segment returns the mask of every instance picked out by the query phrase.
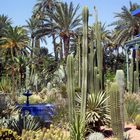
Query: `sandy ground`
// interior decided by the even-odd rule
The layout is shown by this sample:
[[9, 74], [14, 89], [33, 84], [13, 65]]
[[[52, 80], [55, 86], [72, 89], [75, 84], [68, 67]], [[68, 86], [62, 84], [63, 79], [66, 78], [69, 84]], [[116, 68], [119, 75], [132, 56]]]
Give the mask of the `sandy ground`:
[[[129, 124], [131, 125], [126, 125], [125, 129], [128, 134], [130, 134], [130, 136], [131, 140], [140, 140], [140, 130], [138, 130], [137, 131], [136, 126]], [[105, 140], [111, 140], [111, 138], [105, 138]]]

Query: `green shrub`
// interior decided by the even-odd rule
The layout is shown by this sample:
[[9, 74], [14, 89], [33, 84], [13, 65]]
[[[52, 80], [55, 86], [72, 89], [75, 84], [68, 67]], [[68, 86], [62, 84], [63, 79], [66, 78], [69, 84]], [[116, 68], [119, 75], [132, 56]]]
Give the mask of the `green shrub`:
[[12, 87], [11, 80], [7, 78], [2, 77], [0, 81], [0, 91], [2, 91], [4, 93], [11, 93], [12, 89]]
[[[42, 103], [43, 99], [38, 95], [34, 94], [31, 96], [30, 95], [29, 102], [31, 104], [35, 104]], [[26, 103], [27, 97], [26, 97], [22, 95], [23, 96], [18, 97], [18, 103], [20, 104], [22, 104]]]
[[13, 113], [12, 112], [15, 108], [15, 107], [12, 100], [9, 95], [10, 94], [6, 94], [0, 93], [0, 118], [5, 117], [11, 117], [9, 116]]
[[135, 119], [135, 122], [136, 128], [140, 130], [140, 114], [138, 114]]
[[124, 97], [125, 97], [124, 101], [126, 114], [126, 121], [129, 122], [134, 122], [136, 115], [140, 113], [140, 96], [137, 94], [126, 93]]
[[60, 87], [60, 92], [63, 98], [66, 98], [67, 96], [66, 85], [64, 84], [63, 83]]

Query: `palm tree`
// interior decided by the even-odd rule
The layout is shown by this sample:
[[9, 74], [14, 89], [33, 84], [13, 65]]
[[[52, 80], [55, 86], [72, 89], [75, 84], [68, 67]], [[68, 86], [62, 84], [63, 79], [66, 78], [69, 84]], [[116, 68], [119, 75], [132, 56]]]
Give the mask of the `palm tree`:
[[[36, 33], [34, 34], [37, 35], [39, 34], [41, 36], [48, 35], [52, 37], [53, 43], [52, 41], [54, 48], [55, 60], [58, 60], [57, 48], [55, 33], [53, 29], [52, 24], [48, 24], [48, 20], [47, 19], [50, 17], [46, 17], [46, 15], [49, 11], [52, 15], [53, 14], [56, 6], [59, 2], [56, 0], [38, 0], [37, 4], [34, 7], [34, 11], [33, 16], [39, 20], [43, 22], [43, 24], [42, 28], [38, 29]], [[48, 19], [51, 21], [52, 21], [52, 18]], [[46, 19], [44, 20], [41, 19]], [[45, 21], [47, 20], [47, 22]]]
[[57, 33], [63, 41], [64, 45], [64, 55], [66, 58], [69, 52], [69, 48], [70, 38], [74, 33], [75, 29], [79, 27], [81, 20], [80, 15], [78, 15], [76, 16], [77, 13], [79, 8], [79, 6], [78, 4], [75, 8], [72, 2], [68, 5], [67, 3], [61, 3], [57, 4], [55, 8], [55, 12], [53, 14], [50, 12], [46, 15], [52, 20], [48, 21], [52, 26], [53, 28], [53, 33], [54, 31], [56, 35]]
[[2, 14], [1, 16], [0, 14], [0, 36], [1, 36], [3, 29], [7, 26], [11, 25], [12, 21], [11, 23], [11, 19], [7, 18], [9, 17]]
[[[1, 16], [0, 14], [0, 39], [2, 37], [3, 31], [5, 27], [11, 24], [11, 19], [7, 18], [9, 17], [2, 14]], [[3, 69], [2, 65], [3, 61], [3, 58], [1, 57], [0, 62], [0, 79], [3, 74]], [[0, 55], [2, 56], [2, 52], [0, 47]]]
[[45, 13], [43, 12], [50, 11], [52, 12], [54, 8], [55, 9], [56, 4], [58, 4], [58, 1], [56, 0], [37, 0], [39, 1], [35, 4], [34, 8], [34, 12], [35, 14], [34, 15], [38, 14], [36, 15], [40, 14], [42, 15]]
[[17, 56], [19, 54], [27, 52], [28, 51], [24, 49], [28, 47], [28, 40], [29, 42], [28, 37], [26, 31], [21, 27], [17, 27], [17, 26], [15, 27], [9, 26], [5, 28], [3, 32], [2, 37], [0, 39], [0, 48], [5, 52], [12, 56], [13, 59], [13, 56]]
[[29, 35], [30, 35], [31, 41], [31, 47], [34, 48], [34, 37], [33, 33], [37, 30], [38, 24], [38, 20], [37, 20], [34, 18], [29, 18], [29, 20], [26, 20], [27, 25], [25, 26]]
[[130, 2], [130, 7], [129, 9], [125, 6], [122, 7], [122, 11], [120, 13], [116, 13], [115, 16], [115, 17], [119, 19], [111, 24], [115, 26], [114, 43], [115, 44], [123, 45], [124, 43], [132, 37], [136, 35], [140, 32], [140, 18], [132, 16], [130, 10], [136, 8], [140, 7], [137, 5], [139, 4], [133, 3]]
[[[5, 62], [6, 64], [10, 64], [8, 68], [7, 68], [8, 70], [10, 67], [11, 71], [10, 69], [11, 75], [10, 73], [13, 83], [12, 88], [13, 86], [14, 99], [15, 97], [15, 89], [16, 85], [15, 78], [16, 74], [15, 76], [17, 69], [17, 63], [16, 65], [15, 60], [14, 58], [20, 55], [24, 55], [28, 52], [26, 48], [28, 48], [28, 37], [26, 31], [21, 27], [17, 27], [7, 26], [3, 31], [2, 37], [0, 39], [0, 48], [2, 49], [3, 53], [5, 56], [6, 57]], [[9, 62], [11, 63], [8, 63]]]

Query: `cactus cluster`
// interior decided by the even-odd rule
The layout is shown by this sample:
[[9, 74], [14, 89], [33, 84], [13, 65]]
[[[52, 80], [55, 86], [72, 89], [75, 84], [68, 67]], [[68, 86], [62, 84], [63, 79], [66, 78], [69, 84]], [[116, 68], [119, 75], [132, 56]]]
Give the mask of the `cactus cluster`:
[[0, 129], [0, 140], [21, 140], [21, 137], [16, 134], [18, 133], [11, 131], [13, 130], [7, 129]]
[[92, 133], [89, 135], [87, 140], [104, 140], [104, 135], [103, 134], [98, 132], [93, 132], [95, 133]]
[[43, 130], [35, 131], [27, 131], [23, 130], [22, 135], [22, 140], [70, 140], [70, 136], [69, 132], [64, 129], [60, 128], [57, 128], [52, 125], [50, 125], [50, 129], [48, 129], [44, 128]]
[[85, 127], [86, 123], [85, 118], [86, 120], [86, 114], [87, 100], [88, 94], [94, 93], [96, 94], [101, 91], [102, 91], [104, 87], [103, 76], [103, 48], [101, 44], [101, 26], [99, 22], [98, 23], [97, 14], [95, 20], [95, 24], [91, 29], [91, 34], [92, 35], [88, 36], [88, 22], [89, 12], [87, 7], [85, 6], [83, 9], [82, 15], [83, 23], [83, 30], [82, 37], [80, 34], [78, 38], [78, 43], [77, 47], [76, 56], [70, 55], [67, 58], [67, 65], [66, 69], [67, 73], [67, 90], [69, 102], [69, 111], [70, 125], [74, 124], [75, 120], [72, 118], [78, 118], [73, 116], [77, 115], [75, 114], [76, 110], [75, 101], [75, 94], [76, 88], [80, 89], [81, 94], [79, 115], [80, 113], [80, 122], [82, 122], [82, 124], [83, 128], [81, 130]]
[[115, 83], [114, 81], [111, 85], [110, 92], [110, 96], [111, 112], [111, 123], [114, 135], [119, 139], [122, 140], [124, 139], [123, 133], [124, 129], [124, 96], [123, 98], [124, 92], [124, 72], [122, 70], [118, 70], [116, 74], [116, 78]]
[[[103, 90], [104, 88], [104, 82], [103, 63], [103, 47], [101, 41], [101, 25], [98, 19], [96, 9], [95, 12], [95, 21], [94, 26], [92, 26], [90, 31], [90, 35], [87, 34], [89, 34], [88, 25], [88, 15], [89, 17], [88, 8], [84, 6], [82, 16], [83, 14], [83, 32], [81, 37], [81, 33], [78, 37], [78, 42], [75, 60], [76, 62], [76, 72], [75, 70], [76, 76], [76, 87], [77, 87], [81, 88], [81, 92], [82, 90], [83, 84], [85, 87], [83, 88], [87, 88], [84, 90], [89, 93], [98, 93], [98, 92]], [[86, 84], [87, 82], [87, 86]], [[86, 83], [83, 83], [84, 82]]]
[[135, 119], [135, 122], [136, 128], [140, 130], [140, 114], [138, 114]]
[[[73, 56], [71, 55], [70, 54], [67, 58], [67, 88], [69, 103], [69, 113], [70, 125], [72, 129], [71, 128], [71, 136], [73, 136], [76, 138], [73, 138], [78, 140], [77, 136], [74, 134], [72, 133], [77, 133], [78, 131], [76, 130], [75, 132], [73, 129], [75, 127], [73, 127], [76, 123], [76, 118], [78, 118], [79, 114], [77, 115], [75, 111], [76, 110], [75, 101], [75, 91], [76, 87], [81, 86], [81, 103], [80, 116], [80, 120], [77, 122], [83, 122], [79, 124], [83, 127], [85, 127], [85, 120], [86, 108], [87, 90], [87, 81], [88, 63], [87, 65], [88, 57], [88, 18], [89, 14], [88, 9], [89, 8], [85, 7], [84, 6], [82, 15], [83, 19], [83, 39], [82, 50], [82, 54], [79, 54], [78, 55], [78, 60], [79, 62], [83, 61], [82, 62], [82, 64], [79, 64], [79, 69], [78, 67], [79, 73], [78, 71], [78, 76], [82, 75], [82, 77], [80, 78], [78, 78], [78, 86], [75, 86], [74, 74], [75, 74], [74, 67], [74, 62], [75, 60]], [[80, 134], [79, 139], [82, 137], [82, 134]], [[78, 130], [82, 133], [81, 131], [84, 128], [81, 128], [81, 130]], [[81, 55], [82, 55], [82, 60], [81, 59]], [[80, 52], [80, 51], [81, 50], [77, 51]], [[79, 48], [80, 50], [80, 45]], [[73, 119], [74, 117], [75, 119]], [[80, 129], [80, 127], [78, 128]]]

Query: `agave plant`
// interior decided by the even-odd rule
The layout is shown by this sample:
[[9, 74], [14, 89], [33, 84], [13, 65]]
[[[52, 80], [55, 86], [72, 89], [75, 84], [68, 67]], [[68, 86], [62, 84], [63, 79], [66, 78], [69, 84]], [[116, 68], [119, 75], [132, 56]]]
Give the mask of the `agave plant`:
[[28, 131], [31, 130], [36, 131], [40, 129], [41, 127], [41, 120], [40, 122], [39, 118], [34, 117], [30, 115], [28, 114], [30, 113], [25, 113], [27, 114], [22, 115], [24, 114], [19, 114], [19, 115], [18, 119], [11, 119], [10, 121], [9, 128], [15, 131], [20, 135], [21, 134], [23, 129]]
[[100, 126], [102, 126], [106, 125], [110, 123], [110, 118], [109, 114], [110, 110], [109, 109], [109, 104], [108, 106], [107, 101], [108, 97], [105, 92], [100, 92], [96, 94], [95, 93], [89, 94], [87, 104], [86, 119], [87, 126], [88, 126], [94, 130], [99, 131], [100, 131]]
[[[86, 111], [86, 119], [87, 131], [90, 130], [95, 131], [93, 130], [98, 131], [100, 131], [100, 126], [108, 125], [110, 122], [110, 112], [109, 103], [108, 105], [107, 101], [109, 97], [109, 96], [106, 95], [106, 92], [101, 92], [97, 93], [92, 93], [88, 95]], [[76, 99], [77, 111], [81, 103], [81, 96], [80, 94], [76, 94], [75, 101]]]

